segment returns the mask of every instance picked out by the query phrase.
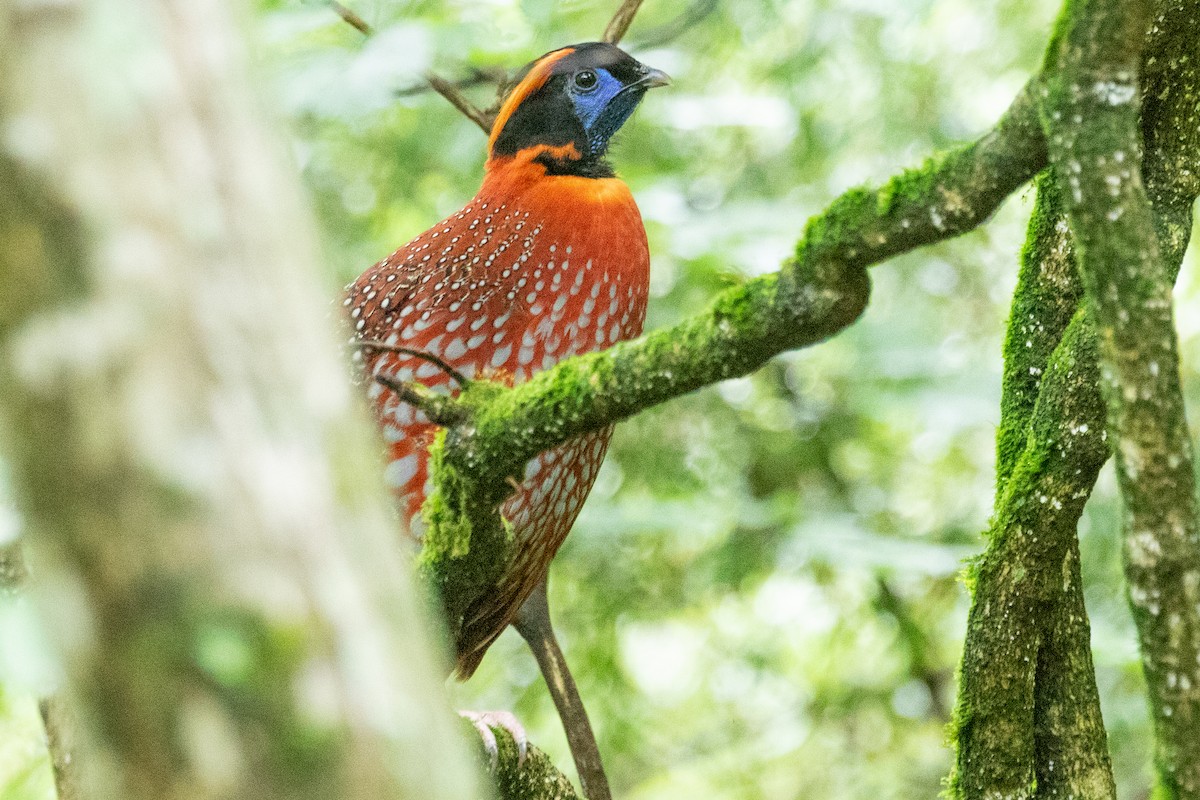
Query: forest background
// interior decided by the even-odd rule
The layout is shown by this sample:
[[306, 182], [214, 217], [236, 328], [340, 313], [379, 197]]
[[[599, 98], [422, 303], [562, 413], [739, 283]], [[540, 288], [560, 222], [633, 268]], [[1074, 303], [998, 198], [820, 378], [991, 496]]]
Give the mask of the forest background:
[[[981, 551], [991, 509], [1004, 325], [1033, 194], [1015, 194], [987, 225], [964, 237], [896, 259], [872, 272], [872, 300], [861, 320], [826, 344], [777, 358], [763, 371], [672, 402], [620, 425], [596, 488], [552, 571], [551, 606], [618, 794], [632, 800], [679, 798], [902, 798], [935, 796], [953, 760], [945, 741], [969, 599], [959, 577], [964, 560]], [[881, 182], [932, 153], [974, 138], [993, 124], [1041, 61], [1056, 7], [1035, 1], [699, 2], [688, 5], [647, 3], [624, 43], [640, 59], [673, 75], [674, 86], [647, 99], [614, 148], [614, 162], [642, 206], [653, 255], [649, 330], [667, 325], [701, 309], [719, 289], [774, 269], [792, 250], [802, 222], [852, 185]], [[484, 140], [479, 130], [432, 92], [407, 93], [428, 67], [458, 78], [475, 68], [516, 67], [554, 46], [598, 37], [613, 8], [600, 2], [371, 2], [353, 4], [376, 31], [366, 39], [320, 3], [259, 3], [252, 28], [268, 96], [290, 120], [295, 156], [324, 229], [331, 308], [343, 283], [472, 196], [481, 175]], [[1080, 524], [1082, 567], [1099, 689], [1120, 798], [1145, 798], [1152, 783], [1147, 697], [1121, 578], [1119, 507], [1109, 464]], [[26, 598], [9, 596], [0, 609], [0, 798], [47, 800], [53, 791], [34, 704], [51, 663]], [[509, 632], [494, 646], [475, 679], [451, 689], [456, 707], [513, 709], [561, 768], [571, 763], [553, 707], [523, 643]], [[1192, 410], [1199, 408], [1200, 325], [1193, 247], [1176, 293], [1184, 385]], [[22, 523], [0, 498], [0, 538], [17, 536]]]

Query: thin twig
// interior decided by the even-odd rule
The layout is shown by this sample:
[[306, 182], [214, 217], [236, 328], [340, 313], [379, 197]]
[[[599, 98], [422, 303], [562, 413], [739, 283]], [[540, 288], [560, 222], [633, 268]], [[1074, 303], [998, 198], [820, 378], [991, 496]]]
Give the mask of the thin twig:
[[717, 7], [719, 0], [694, 0], [679, 16], [668, 22], [644, 32], [636, 38], [632, 46], [638, 48], [654, 48], [670, 43], [710, 15]]
[[[491, 85], [501, 90], [508, 82], [508, 72], [501, 67], [485, 68], [472, 67], [468, 76], [450, 82], [459, 90], [467, 89], [483, 85]], [[397, 90], [394, 94], [398, 97], [416, 96], [434, 89], [427, 81]]]
[[328, 0], [329, 5], [339, 17], [356, 29], [365, 36], [369, 36], [373, 34], [373, 28], [355, 12], [342, 4], [336, 0]]
[[431, 72], [427, 72], [425, 77], [431, 87], [478, 126], [486, 134], [490, 135], [493, 119], [488, 113], [479, 109], [465, 97], [453, 83]]
[[[466, 98], [455, 83], [447, 80], [431, 72], [426, 72], [425, 78], [430, 88], [437, 92], [447, 100], [458, 110], [481, 128], [485, 134], [490, 134], [493, 116], [479, 109]], [[355, 12], [336, 0], [327, 0], [329, 6], [341, 19], [366, 36], [373, 35], [373, 28]], [[410, 89], [401, 93], [411, 93]]]
[[610, 21], [603, 34], [603, 41], [614, 45], [619, 43], [627, 32], [644, 0], [624, 0]]
[[453, 398], [446, 395], [436, 393], [419, 384], [395, 380], [389, 376], [377, 375], [374, 380], [394, 392], [403, 401], [419, 409], [435, 424], [445, 427], [452, 427], [462, 422], [467, 416], [465, 409]]
[[80, 800], [84, 793], [80, 789], [81, 782], [74, 756], [76, 751], [76, 728], [74, 719], [61, 696], [55, 695], [41, 699], [39, 708], [43, 722], [58, 800]]
[[439, 368], [456, 382], [460, 388], [465, 389], [470, 385], [471, 381], [440, 358], [430, 353], [406, 347], [395, 345], [376, 340], [366, 340], [355, 342], [352, 346], [365, 349], [370, 349], [407, 355], [423, 360]]

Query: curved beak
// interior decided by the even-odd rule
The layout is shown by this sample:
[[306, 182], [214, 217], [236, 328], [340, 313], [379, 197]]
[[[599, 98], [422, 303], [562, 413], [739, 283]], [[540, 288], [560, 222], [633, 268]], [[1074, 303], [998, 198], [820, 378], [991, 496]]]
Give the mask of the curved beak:
[[664, 72], [657, 69], [646, 67], [644, 75], [636, 81], [633, 85], [646, 89], [657, 87], [668, 86], [671, 82], [670, 77]]

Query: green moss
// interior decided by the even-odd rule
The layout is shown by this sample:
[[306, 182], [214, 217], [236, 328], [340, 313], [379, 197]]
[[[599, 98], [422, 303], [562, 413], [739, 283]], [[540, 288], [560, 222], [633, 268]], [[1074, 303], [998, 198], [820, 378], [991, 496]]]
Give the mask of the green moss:
[[823, 213], [813, 217], [806, 224], [803, 237], [797, 245], [796, 258], [801, 261], [811, 257], [812, 253], [828, 248], [853, 242], [858, 239], [866, 222], [875, 216], [877, 204], [877, 192], [867, 187], [858, 187], [848, 190], [836, 199]]
[[1056, 184], [1048, 172], [1043, 172], [1036, 181], [1038, 192], [1021, 255], [1021, 266], [1010, 312], [1004, 345], [1004, 368], [1000, 423], [997, 433], [997, 490], [1001, 494], [1015, 466], [1026, 450], [1029, 424], [1048, 362], [1078, 305], [1082, 289], [1076, 275], [1073, 250], [1067, 231]]
[[980, 554], [965, 559], [959, 573], [959, 579], [970, 596], [974, 596], [978, 580], [979, 564], [983, 556]]
[[[945, 727], [945, 738], [952, 748], [959, 742], [965, 739], [973, 718], [973, 710], [970, 704], [970, 696], [960, 691], [958, 695], [954, 711]], [[961, 782], [961, 772], [957, 761], [951, 765], [951, 771], [943, 780], [943, 788], [939, 795], [944, 800], [956, 800], [963, 796]], [[962, 668], [961, 663], [956, 670], [956, 685], [962, 686]]]
[[427, 525], [418, 562], [421, 574], [442, 599], [451, 633], [457, 636], [463, 614], [472, 603], [496, 585], [507, 562], [513, 535], [511, 527], [497, 512], [499, 503], [487, 500], [489, 494], [477, 478], [447, 457], [447, 433], [440, 430], [431, 449], [430, 469], [434, 487], [421, 511]]
[[[499, 800], [580, 800], [580, 796], [568, 778], [559, 771], [547, 755], [535, 747], [529, 746], [523, 763], [518, 766], [519, 757], [516, 744], [508, 731], [501, 728], [491, 728], [496, 737], [498, 754], [496, 768], [492, 771]], [[480, 747], [480, 757], [487, 763], [486, 751]], [[478, 738], [478, 734], [472, 731], [472, 735]]]
[[1153, 787], [1150, 796], [1152, 800], [1180, 800], [1179, 796], [1173, 787], [1164, 782], [1158, 782]]
[[[887, 216], [902, 204], [915, 206], [928, 204], [936, 198], [934, 189], [939, 180], [943, 179], [943, 171], [952, 155], [948, 153], [939, 153], [931, 156], [919, 167], [908, 169], [891, 178], [877, 193], [876, 212], [879, 216]], [[959, 155], [957, 150], [953, 155]]]
[[[1023, 429], [1023, 448], [1006, 482], [997, 487], [997, 501], [987, 550], [971, 567], [974, 589], [967, 641], [960, 670], [960, 694], [956, 726], [951, 730], [960, 751], [947, 789], [956, 797], [986, 796], [989, 792], [1027, 797], [1039, 758], [1035, 738], [1040, 725], [1035, 698], [1039, 657], [1048, 632], [1060, 617], [1063, 556], [1074, 542], [1075, 530], [1084, 502], [1107, 455], [1103, 433], [1103, 408], [1098, 398], [1094, 343], [1084, 312], [1078, 311], [1068, 326], [1057, 347], [1045, 361], [1045, 376], [1038, 386], [1034, 408], [1022, 418], [1010, 418]], [[1096, 755], [1081, 744], [1079, 752], [1054, 755], [1062, 770], [1077, 762], [1096, 763]], [[1088, 687], [1068, 681], [1071, 693]], [[1051, 691], [1050, 700], [1062, 700]]]
[[[762, 294], [773, 295], [778, 282], [777, 275], [768, 275], [750, 282], [743, 286], [727, 290], [717, 297], [712, 306], [712, 324], [719, 330], [725, 324], [741, 330], [761, 323]], [[706, 330], [697, 330], [697, 336], [711, 337], [712, 328]]]
[[[545, 416], [547, 425], [565, 418], [577, 419], [588, 410], [587, 402], [592, 393], [587, 388], [587, 384], [597, 385], [611, 376], [613, 350], [606, 353], [589, 353], [573, 357], [553, 369], [538, 373], [528, 381], [514, 388], [502, 387], [502, 393], [480, 398], [473, 397], [475, 426], [479, 433], [477, 440], [481, 447], [492, 447], [496, 442], [491, 432], [515, 433], [511, 423], [515, 410], [533, 407], [535, 403], [539, 414]], [[497, 454], [503, 459], [506, 452], [488, 450], [481, 455], [490, 464], [495, 464]]]
[[422, 564], [427, 566], [444, 558], [461, 558], [470, 552], [471, 528], [466, 500], [469, 495], [469, 481], [461, 472], [446, 464], [444, 457], [446, 434], [444, 429], [437, 432], [430, 449], [429, 472], [433, 479], [433, 490], [427, 498], [422, 508], [422, 517], [427, 527], [424, 535], [421, 557]]
[[1005, 485], [998, 488], [995, 516], [991, 521], [990, 534], [994, 540], [1002, 536], [1004, 532], [1012, 527], [1011, 521], [1006, 515], [1012, 511], [1025, 512], [1020, 498], [1028, 495], [1032, 487], [1043, 473], [1046, 461], [1051, 452], [1052, 444], [1030, 431], [1026, 421], [1022, 439], [1023, 445], [1018, 449], [1019, 455]]
[[1042, 72], [1048, 74], [1057, 67], [1061, 47], [1072, 21], [1076, 15], [1078, 3], [1074, 0], [1064, 0], [1063, 5], [1055, 21], [1043, 59]]

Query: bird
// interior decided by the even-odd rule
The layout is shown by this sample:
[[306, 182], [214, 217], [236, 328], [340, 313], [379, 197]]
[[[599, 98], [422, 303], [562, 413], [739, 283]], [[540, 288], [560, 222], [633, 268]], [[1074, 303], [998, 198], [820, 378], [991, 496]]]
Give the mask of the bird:
[[[429, 492], [429, 446], [438, 427], [394, 390], [397, 385], [415, 384], [454, 395], [458, 381], [484, 379], [514, 385], [570, 356], [603, 349], [641, 334], [648, 303], [650, 255], [644, 223], [629, 187], [616, 175], [608, 157], [609, 144], [650, 89], [670, 83], [665, 73], [644, 65], [611, 43], [587, 42], [552, 50], [527, 65], [499, 108], [489, 136], [482, 183], [476, 195], [463, 207], [371, 267], [349, 286], [345, 298], [370, 402], [386, 443], [386, 476], [411, 535], [419, 539], [423, 528], [420, 509]], [[545, 590], [548, 566], [572, 526], [595, 479], [609, 443], [612, 427], [570, 440], [530, 460], [500, 512], [513, 531], [511, 555], [493, 589], [467, 609], [455, 643], [456, 676], [469, 679], [496, 638], [512, 623], [531, 646], [561, 714], [583, 782], [600, 767], [593, 736], [551, 628]], [[590, 776], [594, 796], [608, 796], [601, 771]], [[580, 715], [586, 730], [571, 730]]]

